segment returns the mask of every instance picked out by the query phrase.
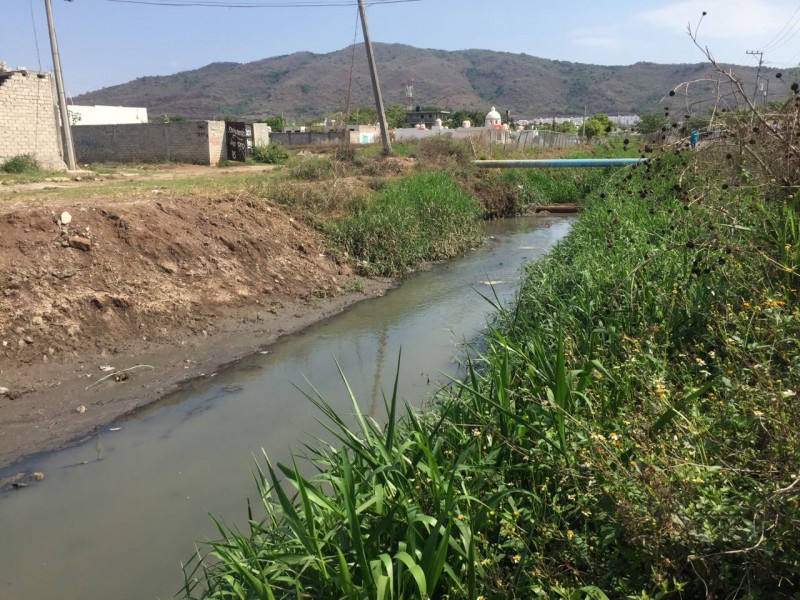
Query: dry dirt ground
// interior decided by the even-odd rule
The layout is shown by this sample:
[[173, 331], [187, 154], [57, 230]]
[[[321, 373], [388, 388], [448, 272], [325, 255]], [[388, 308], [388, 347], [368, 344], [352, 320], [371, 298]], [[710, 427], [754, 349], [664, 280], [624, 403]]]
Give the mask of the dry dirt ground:
[[[90, 180], [59, 182], [63, 186], [86, 186], [86, 200], [46, 198], [34, 190], [42, 184], [0, 187], [0, 474], [11, 474], [18, 484], [31, 480], [24, 457], [56, 449], [90, 435], [92, 430], [167, 394], [190, 379], [209, 376], [245, 355], [261, 350], [278, 338], [338, 312], [354, 301], [383, 293], [391, 282], [362, 279], [330, 255], [319, 233], [265, 201], [249, 202], [234, 194], [203, 198], [144, 192], [128, 197], [100, 198], [87, 192], [97, 183]], [[225, 172], [197, 167], [182, 167], [185, 172]]]

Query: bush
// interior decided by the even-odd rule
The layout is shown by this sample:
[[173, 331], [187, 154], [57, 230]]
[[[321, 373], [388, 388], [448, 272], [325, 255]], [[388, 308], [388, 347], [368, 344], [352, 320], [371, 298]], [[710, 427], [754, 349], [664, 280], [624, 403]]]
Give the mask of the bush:
[[276, 142], [268, 145], [258, 145], [252, 148], [251, 154], [252, 160], [259, 163], [272, 164], [280, 164], [287, 160], [289, 155], [285, 148], [279, 143]]
[[324, 157], [309, 157], [303, 159], [299, 162], [291, 167], [290, 174], [292, 178], [308, 181], [318, 181], [332, 178], [336, 173], [336, 168], [330, 158]]
[[4, 172], [18, 174], [29, 172], [35, 172], [41, 170], [40, 166], [33, 154], [21, 154], [10, 158], [5, 161], [0, 168]]
[[334, 159], [343, 162], [355, 163], [356, 158], [356, 148], [352, 145], [348, 143], [340, 143], [335, 146], [332, 155]]
[[425, 138], [419, 141], [411, 155], [420, 161], [430, 164], [441, 164], [450, 162], [454, 162], [458, 164], [468, 164], [472, 159], [472, 149], [467, 141], [457, 140], [444, 136], [436, 136], [438, 137]]
[[462, 252], [479, 241], [481, 236], [480, 208], [476, 200], [461, 188], [450, 176], [440, 173], [425, 173], [388, 184], [375, 201], [359, 213], [339, 220], [329, 227], [332, 237], [348, 254], [360, 260], [365, 271], [385, 275], [402, 274], [423, 261], [442, 260]]

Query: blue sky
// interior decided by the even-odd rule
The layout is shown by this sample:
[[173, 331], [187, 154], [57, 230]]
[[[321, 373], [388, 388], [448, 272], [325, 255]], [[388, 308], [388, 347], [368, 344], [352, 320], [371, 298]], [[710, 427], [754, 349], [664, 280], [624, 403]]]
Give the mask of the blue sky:
[[[478, 48], [527, 54], [544, 58], [608, 65], [623, 65], [641, 61], [664, 63], [702, 63], [703, 57], [686, 34], [688, 22], [696, 25], [703, 11], [708, 12], [700, 28], [700, 42], [708, 47], [718, 61], [756, 66], [758, 60], [745, 51], [763, 49], [765, 65], [783, 68], [797, 65], [800, 59], [800, 0], [497, 0], [419, 0], [374, 5], [367, 9], [372, 41], [410, 44], [419, 47], [450, 50]], [[345, 6], [297, 7], [310, 0], [281, 0], [288, 8], [244, 8], [172, 7], [125, 3], [118, 0], [52, 0], [66, 90], [73, 95], [151, 75], [164, 75], [197, 68], [216, 61], [247, 62], [300, 51], [327, 53], [352, 44], [357, 14], [355, 0], [315, 0], [326, 5], [337, 1]], [[25, 66], [31, 69], [53, 70], [43, 0], [0, 0], [0, 56], [10, 67]], [[239, 4], [274, 3], [279, 0], [227, 0]], [[149, 0], [160, 4], [171, 0]]]

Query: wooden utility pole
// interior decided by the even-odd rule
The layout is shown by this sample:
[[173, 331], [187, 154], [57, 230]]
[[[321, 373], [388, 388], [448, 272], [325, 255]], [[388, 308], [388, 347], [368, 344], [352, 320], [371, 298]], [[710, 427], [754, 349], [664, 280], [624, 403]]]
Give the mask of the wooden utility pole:
[[368, 30], [364, 5], [362, 0], [358, 0], [359, 13], [362, 25], [363, 33], [370, 71], [373, 89], [383, 145], [383, 150], [386, 155], [391, 154], [391, 144], [389, 138], [388, 130], [377, 71]]
[[63, 143], [65, 148], [66, 162], [69, 170], [76, 170], [77, 168], [68, 110], [67, 108], [59, 56], [50, 0], [45, 0], [45, 6], [53, 61], [57, 95], [62, 125], [63, 135]]

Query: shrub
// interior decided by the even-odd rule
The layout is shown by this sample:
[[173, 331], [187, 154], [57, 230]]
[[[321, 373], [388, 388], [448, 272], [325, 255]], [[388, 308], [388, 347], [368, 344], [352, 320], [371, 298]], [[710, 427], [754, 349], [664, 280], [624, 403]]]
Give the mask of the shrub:
[[365, 271], [385, 275], [403, 274], [419, 262], [449, 258], [480, 241], [480, 208], [476, 200], [466, 192], [448, 175], [441, 173], [424, 173], [388, 184], [375, 201], [358, 213], [334, 222], [329, 228], [330, 234], [343, 250], [360, 261]]
[[332, 155], [335, 160], [353, 163], [356, 159], [356, 148], [352, 144], [346, 143], [339, 143], [334, 147]]
[[41, 170], [40, 166], [33, 154], [20, 154], [7, 159], [0, 168], [3, 172], [19, 174], [29, 172], [35, 172]]
[[251, 157], [255, 162], [269, 164], [280, 164], [287, 160], [289, 156], [288, 151], [279, 143], [275, 142], [268, 145], [258, 145], [254, 147], [251, 152]]
[[458, 141], [446, 136], [439, 136], [421, 139], [411, 155], [424, 163], [440, 164], [451, 162], [466, 164], [472, 159], [472, 151], [468, 142], [464, 141]]
[[335, 176], [336, 172], [336, 168], [332, 161], [327, 157], [307, 157], [292, 166], [290, 170], [290, 174], [292, 178], [308, 181], [316, 181], [329, 179]]

